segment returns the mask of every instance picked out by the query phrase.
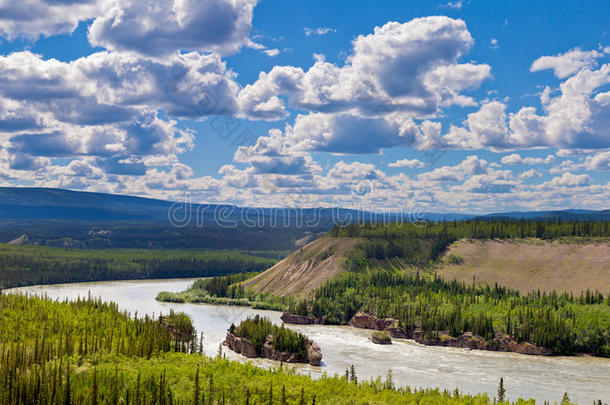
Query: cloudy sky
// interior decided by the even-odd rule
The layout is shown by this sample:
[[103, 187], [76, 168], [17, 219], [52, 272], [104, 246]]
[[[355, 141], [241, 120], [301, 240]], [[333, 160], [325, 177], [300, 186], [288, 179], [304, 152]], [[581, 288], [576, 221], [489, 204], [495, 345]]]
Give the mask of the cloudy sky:
[[610, 1], [469, 1], [435, 2], [377, 1], [203, 0], [0, 0], [0, 184], [76, 189], [181, 200], [187, 192], [193, 201], [258, 206], [341, 206], [371, 209], [410, 209], [478, 213], [517, 210], [574, 208], [607, 209], [610, 197]]

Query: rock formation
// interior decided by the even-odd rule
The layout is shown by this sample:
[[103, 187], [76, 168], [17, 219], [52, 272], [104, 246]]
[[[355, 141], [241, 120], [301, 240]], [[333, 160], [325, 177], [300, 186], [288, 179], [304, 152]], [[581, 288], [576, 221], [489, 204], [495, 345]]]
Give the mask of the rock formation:
[[349, 325], [359, 328], [369, 329], [388, 332], [392, 338], [401, 338], [412, 339], [421, 344], [439, 346], [457, 347], [473, 349], [496, 351], [513, 352], [522, 354], [541, 355], [549, 355], [553, 353], [551, 349], [536, 346], [526, 342], [518, 343], [510, 336], [503, 334], [499, 334], [491, 341], [487, 341], [483, 338], [475, 335], [470, 332], [466, 332], [457, 337], [453, 337], [447, 331], [439, 331], [433, 335], [426, 336], [419, 328], [405, 331], [398, 327], [398, 320], [391, 318], [379, 318], [370, 314], [359, 312], [353, 316], [349, 323]]
[[268, 334], [259, 354], [253, 344], [247, 339], [239, 337], [229, 331], [223, 344], [232, 350], [249, 358], [260, 357], [287, 363], [308, 363], [312, 365], [317, 366], [321, 363], [322, 355], [320, 347], [312, 340], [308, 340], [305, 354], [284, 352], [279, 351], [273, 347], [273, 341], [274, 337]]
[[[433, 335], [423, 333], [419, 328], [404, 330], [400, 328], [398, 320], [391, 318], [380, 318], [364, 312], [357, 312], [348, 323], [352, 327], [388, 332], [391, 338], [412, 339], [421, 344], [427, 345], [455, 347], [483, 350], [511, 352], [534, 355], [549, 355], [554, 352], [550, 349], [541, 347], [525, 342], [518, 343], [510, 336], [498, 333], [492, 341], [487, 341], [482, 337], [466, 332], [457, 337], [453, 337], [446, 331], [438, 331]], [[288, 313], [284, 313], [281, 318], [285, 323], [300, 324], [326, 324], [326, 317], [316, 318]]]
[[324, 317], [317, 318], [301, 315], [292, 314], [287, 312], [284, 312], [281, 317], [281, 319], [284, 323], [293, 324], [305, 325], [314, 324], [325, 324], [328, 316], [322, 316]]
[[229, 332], [228, 332], [225, 340], [222, 344], [228, 347], [235, 352], [243, 355], [249, 358], [254, 358], [259, 356], [253, 344], [247, 339], [239, 337]]

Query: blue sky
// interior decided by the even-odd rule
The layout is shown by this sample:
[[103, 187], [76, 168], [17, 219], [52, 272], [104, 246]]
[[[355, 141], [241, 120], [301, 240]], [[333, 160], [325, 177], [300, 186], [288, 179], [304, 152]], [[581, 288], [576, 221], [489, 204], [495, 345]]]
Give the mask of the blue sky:
[[178, 200], [187, 193], [194, 201], [263, 206], [348, 206], [368, 209], [482, 213], [504, 210], [579, 208], [605, 209], [610, 195], [610, 4], [606, 1], [573, 2], [543, 1], [467, 1], [439, 2], [371, 1], [165, 0], [152, 2], [129, 0], [29, 0], [0, 3], [0, 182], [4, 185], [44, 186], [148, 196]]

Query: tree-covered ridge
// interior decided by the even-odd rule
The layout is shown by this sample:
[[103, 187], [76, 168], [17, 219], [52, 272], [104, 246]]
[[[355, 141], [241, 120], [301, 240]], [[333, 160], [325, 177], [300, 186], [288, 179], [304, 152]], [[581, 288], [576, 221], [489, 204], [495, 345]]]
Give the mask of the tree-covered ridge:
[[273, 323], [268, 318], [257, 315], [255, 317], [245, 319], [237, 326], [232, 324], [229, 330], [232, 334], [249, 340], [254, 346], [259, 355], [268, 335], [273, 335], [273, 340], [272, 345], [277, 351], [284, 352], [293, 353], [302, 358], [305, 358], [307, 349], [306, 345], [308, 341], [306, 336], [287, 328], [283, 325], [279, 326]]
[[18, 246], [1, 244], [0, 249], [0, 288], [37, 284], [46, 284], [85, 281], [97, 281], [127, 279], [177, 278], [186, 277], [206, 277], [263, 270], [274, 264], [276, 260], [232, 251], [198, 251], [123, 249], [107, 250], [86, 250], [68, 249], [34, 246]]
[[566, 242], [577, 242], [590, 238], [597, 239], [610, 237], [610, 222], [591, 221], [587, 222], [570, 221], [566, 222], [559, 219], [552, 221], [544, 221], [505, 219], [477, 219], [465, 221], [421, 222], [400, 222], [385, 224], [373, 224], [369, 223], [353, 224], [341, 227], [336, 226], [326, 234], [330, 237], [341, 237], [360, 238], [365, 241], [346, 260], [346, 268], [361, 268], [366, 266], [366, 260], [400, 259], [403, 265], [423, 267], [435, 261], [447, 248], [452, 243], [462, 238], [479, 239], [524, 239], [528, 238], [549, 239], [559, 239]]
[[369, 223], [357, 224], [351, 224], [343, 227], [335, 226], [328, 234], [333, 237], [354, 237], [391, 240], [416, 238], [421, 239], [433, 239], [441, 237], [446, 237], [455, 239], [464, 238], [484, 239], [493, 238], [507, 239], [516, 238], [532, 238], [551, 239], [565, 237], [610, 237], [610, 221], [564, 221], [560, 219], [550, 220], [507, 219], [478, 219], [463, 221], [448, 221], [436, 222], [432, 221], [420, 222], [398, 222], [386, 224], [373, 224]]
[[[470, 395], [427, 388], [421, 390], [394, 386], [391, 374], [369, 381], [339, 376], [323, 376], [316, 381], [286, 366], [268, 370], [223, 359], [221, 355], [211, 358], [201, 354], [201, 345], [193, 338], [192, 324], [184, 314], [171, 314], [165, 318], [131, 317], [113, 304], [94, 299], [61, 302], [21, 295], [0, 295], [0, 405], [77, 405], [119, 404], [134, 405], [304, 404], [369, 404], [376, 403], [436, 405], [487, 405], [493, 403], [485, 394]], [[514, 404], [533, 405], [534, 401], [520, 400]]]
[[216, 297], [237, 298], [244, 295], [244, 289], [242, 285], [237, 283], [244, 281], [253, 276], [255, 274], [249, 273], [242, 273], [221, 277], [214, 277], [206, 279], [200, 279], [195, 281], [192, 286], [192, 289], [197, 289], [205, 291], [210, 295]]

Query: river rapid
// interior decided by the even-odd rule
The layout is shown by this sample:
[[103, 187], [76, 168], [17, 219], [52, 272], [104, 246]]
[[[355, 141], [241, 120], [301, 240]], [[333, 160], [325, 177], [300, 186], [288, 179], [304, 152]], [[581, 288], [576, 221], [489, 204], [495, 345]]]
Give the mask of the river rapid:
[[[353, 364], [360, 380], [383, 376], [391, 369], [395, 384], [416, 387], [436, 387], [468, 393], [487, 392], [491, 399], [495, 396], [499, 379], [503, 377], [508, 399], [533, 398], [540, 404], [545, 400], [558, 403], [567, 391], [572, 401], [587, 405], [598, 399], [610, 402], [610, 360], [586, 356], [570, 357], [548, 357], [420, 345], [410, 340], [393, 339], [393, 345], [375, 345], [370, 340], [371, 331], [344, 326], [312, 325], [301, 326], [289, 325], [292, 329], [302, 332], [320, 344], [324, 360], [320, 367], [297, 365], [298, 370], [315, 378], [325, 373], [343, 375], [346, 368]], [[276, 323], [280, 323], [281, 312], [257, 310], [241, 307], [201, 304], [180, 304], [156, 302], [155, 298], [159, 291], [182, 291], [190, 286], [193, 279], [121, 281], [25, 287], [12, 290], [47, 296], [54, 299], [85, 297], [89, 294], [118, 303], [121, 309], [140, 315], [166, 313], [172, 309], [189, 313], [198, 332], [203, 332], [205, 352], [210, 355], [216, 354], [230, 324], [256, 314], [267, 316]], [[248, 360], [223, 346], [222, 351], [228, 358], [244, 361]], [[278, 366], [276, 362], [255, 358], [254, 363], [262, 367]]]

